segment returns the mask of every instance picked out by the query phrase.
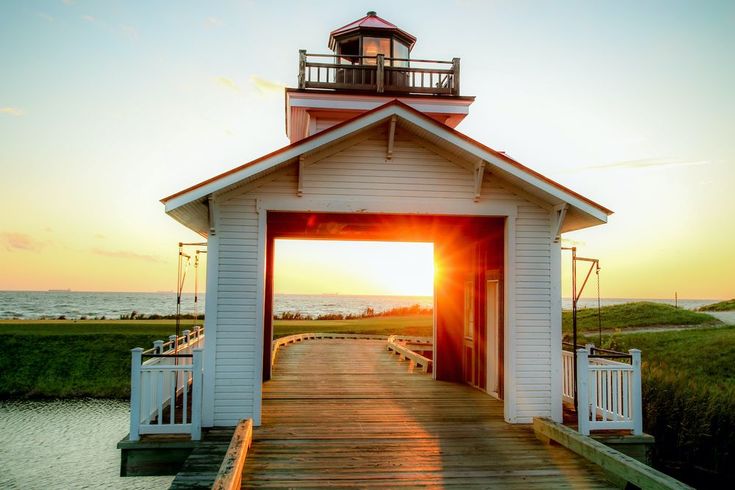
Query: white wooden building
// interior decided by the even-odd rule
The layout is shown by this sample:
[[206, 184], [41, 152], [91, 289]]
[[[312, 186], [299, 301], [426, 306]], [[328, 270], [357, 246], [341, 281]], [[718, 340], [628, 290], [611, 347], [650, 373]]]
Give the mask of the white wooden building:
[[469, 383], [503, 400], [506, 422], [529, 423], [535, 415], [562, 419], [561, 268], [559, 234], [605, 223], [611, 211], [454, 129], [467, 114], [474, 98], [460, 95], [458, 58], [448, 62], [408, 61], [414, 37], [370, 12], [366, 17], [333, 32], [329, 43], [335, 54], [320, 56], [300, 53], [299, 88], [286, 90], [286, 129], [290, 145], [162, 199], [167, 214], [207, 239], [206, 344], [204, 348], [201, 426], [232, 426], [247, 416], [260, 425], [262, 383], [270, 377], [270, 347], [272, 338], [273, 240], [282, 237], [432, 241], [444, 274], [435, 281], [434, 378]]

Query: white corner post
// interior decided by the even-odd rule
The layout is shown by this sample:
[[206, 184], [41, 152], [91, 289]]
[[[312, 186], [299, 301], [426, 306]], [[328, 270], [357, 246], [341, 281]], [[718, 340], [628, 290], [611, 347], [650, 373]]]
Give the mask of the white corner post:
[[550, 266], [551, 281], [550, 286], [551, 322], [550, 356], [551, 362], [551, 417], [555, 422], [563, 423], [563, 376], [562, 329], [561, 320], [562, 316], [561, 287], [561, 243], [551, 240], [549, 244], [551, 261]]
[[209, 202], [210, 216], [210, 232], [207, 238], [206, 292], [204, 329], [205, 339], [204, 345], [203, 380], [202, 424], [205, 428], [214, 426], [215, 400], [216, 349], [217, 341], [218, 306], [219, 254], [219, 237], [215, 229], [219, 215], [219, 208], [215, 199], [210, 198]]
[[578, 432], [583, 435], [590, 435], [590, 413], [589, 392], [589, 367], [588, 350], [580, 348], [576, 350], [577, 354], [577, 404]]
[[163, 340], [155, 340], [154, 342], [153, 340], [154, 353], [159, 354], [163, 353], [163, 344], [164, 344]]
[[141, 377], [141, 369], [143, 349], [138, 347], [131, 350], [132, 355], [131, 360], [131, 378], [130, 401], [130, 422], [129, 441], [138, 441], [140, 438], [139, 430], [140, 416]]
[[641, 351], [637, 349], [630, 349], [629, 354], [631, 355], [633, 372], [632, 373], [632, 391], [631, 395], [632, 401], [633, 430], [632, 431], [634, 435], [641, 435], [643, 432], [642, 389], [641, 376]]
[[201, 440], [202, 415], [202, 390], [203, 374], [202, 370], [203, 366], [203, 349], [199, 348], [193, 350], [192, 367], [192, 401], [191, 424], [191, 436], [192, 440]]

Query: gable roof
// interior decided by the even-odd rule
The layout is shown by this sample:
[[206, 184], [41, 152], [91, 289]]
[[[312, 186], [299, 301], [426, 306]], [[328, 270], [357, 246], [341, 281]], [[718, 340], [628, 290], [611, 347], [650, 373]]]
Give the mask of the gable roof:
[[586, 216], [585, 224], [572, 230], [606, 222], [611, 210], [529, 168], [505, 154], [497, 151], [448, 126], [443, 124], [395, 99], [383, 105], [251, 161], [161, 199], [167, 213], [193, 230], [192, 223], [187, 223], [186, 215], [190, 215], [191, 205], [207, 206], [203, 202], [210, 194], [223, 191], [271, 172], [275, 168], [294, 161], [301, 155], [377, 125], [394, 115], [406, 127], [417, 135], [442, 146], [462, 158], [480, 158], [490, 166], [489, 170], [515, 185], [551, 204], [567, 203], [575, 212]]

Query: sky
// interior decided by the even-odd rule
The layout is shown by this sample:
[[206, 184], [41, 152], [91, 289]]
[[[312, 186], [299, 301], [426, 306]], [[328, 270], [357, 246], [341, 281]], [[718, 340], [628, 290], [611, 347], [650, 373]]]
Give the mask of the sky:
[[[361, 2], [157, 1], [145, 2], [64, 0], [6, 1], [0, 2], [0, 260], [0, 290], [41, 290], [67, 287], [76, 290], [141, 291], [173, 290], [176, 282], [176, 243], [200, 238], [165, 215], [158, 199], [287, 144], [284, 125], [284, 87], [296, 85], [298, 49], [326, 53], [328, 33], [372, 10], [418, 37], [413, 58], [462, 59], [462, 93], [478, 97], [459, 130], [615, 211], [607, 225], [564, 235], [565, 245], [577, 245], [581, 254], [602, 260], [602, 296], [636, 298], [727, 298], [735, 296], [735, 118], [735, 2], [627, 1], [379, 1]], [[386, 273], [382, 283], [369, 274], [367, 265], [355, 268], [352, 286], [337, 279], [355, 260], [336, 267], [330, 258], [347, 252], [344, 244], [313, 251], [314, 244], [293, 244], [278, 256], [276, 284], [281, 291], [389, 294], [424, 294], [427, 284], [392, 288], [409, 270]], [[373, 264], [405, 253], [405, 244], [390, 250], [374, 244], [362, 249]], [[284, 272], [295, 267], [324, 271], [331, 268], [310, 285]], [[419, 272], [432, 268], [427, 257], [412, 269]]]

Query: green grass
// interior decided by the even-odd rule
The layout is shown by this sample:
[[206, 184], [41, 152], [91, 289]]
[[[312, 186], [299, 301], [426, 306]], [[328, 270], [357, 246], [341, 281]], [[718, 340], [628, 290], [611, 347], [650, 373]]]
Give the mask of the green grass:
[[[150, 348], [153, 340], [165, 340], [175, 332], [175, 322], [170, 320], [92, 320], [80, 321], [60, 320], [26, 321], [0, 321], [0, 398], [41, 398], [102, 397], [125, 398], [129, 396], [130, 374], [130, 349], [134, 347]], [[387, 335], [397, 333], [409, 335], [430, 336], [432, 332], [432, 318], [429, 314], [403, 317], [378, 317], [354, 320], [275, 321], [274, 325], [276, 337], [302, 332], [358, 333]], [[192, 321], [182, 321], [182, 330], [191, 325]]]
[[641, 348], [644, 414], [644, 430], [656, 437], [655, 462], [657, 466], [697, 487], [718, 487], [735, 485], [735, 326], [663, 332], [616, 335], [605, 338], [604, 346], [623, 351], [633, 348]]
[[274, 322], [274, 337], [280, 337], [297, 333], [308, 332], [343, 333], [356, 333], [365, 334], [388, 335], [400, 333], [405, 335], [418, 336], [431, 336], [433, 331], [433, 319], [431, 315], [414, 315], [408, 316], [375, 317], [353, 320], [278, 320]]
[[[709, 315], [675, 307], [670, 305], [648, 302], [635, 302], [618, 305], [606, 306], [601, 308], [601, 324], [603, 329], [623, 329], [631, 327], [644, 327], [678, 325], [720, 324], [718, 320]], [[578, 311], [578, 332], [595, 332], [598, 328], [598, 308], [586, 308]], [[572, 311], [563, 311], [562, 316], [562, 326], [564, 333], [572, 332]]]
[[714, 312], [723, 311], [735, 311], [735, 299], [727, 300], [712, 304], [703, 306], [698, 309], [698, 311], [716, 311]]
[[670, 331], [651, 333], [636, 333], [612, 336], [605, 342], [613, 349], [626, 351], [631, 348], [637, 348], [642, 351], [644, 366], [653, 367], [680, 373], [689, 379], [714, 386], [735, 385], [735, 326], [728, 327], [704, 328], [679, 331]]

